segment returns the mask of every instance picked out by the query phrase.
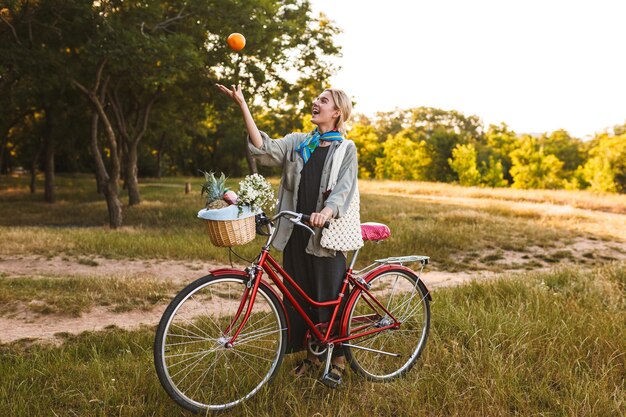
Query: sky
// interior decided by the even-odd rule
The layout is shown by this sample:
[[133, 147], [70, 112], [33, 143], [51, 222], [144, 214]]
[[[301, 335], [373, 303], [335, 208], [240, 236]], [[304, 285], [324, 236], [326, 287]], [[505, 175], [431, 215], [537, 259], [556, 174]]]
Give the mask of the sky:
[[342, 57], [332, 60], [342, 68], [330, 80], [333, 87], [344, 89], [356, 101], [355, 112], [372, 115], [376, 112], [423, 106], [441, 108], [479, 116], [485, 125], [505, 122], [518, 133], [539, 133], [565, 129], [576, 137], [584, 138], [626, 122], [626, 0], [490, 0], [311, 0], [314, 12], [323, 12], [344, 31], [335, 39], [342, 48]]

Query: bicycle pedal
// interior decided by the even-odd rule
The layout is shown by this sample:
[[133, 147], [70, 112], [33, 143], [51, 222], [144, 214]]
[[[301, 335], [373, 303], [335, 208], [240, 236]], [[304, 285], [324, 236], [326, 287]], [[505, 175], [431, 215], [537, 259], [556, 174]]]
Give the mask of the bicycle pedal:
[[341, 380], [337, 380], [330, 375], [330, 373], [326, 373], [320, 378], [320, 382], [326, 386], [330, 388], [336, 389], [340, 387], [341, 385]]

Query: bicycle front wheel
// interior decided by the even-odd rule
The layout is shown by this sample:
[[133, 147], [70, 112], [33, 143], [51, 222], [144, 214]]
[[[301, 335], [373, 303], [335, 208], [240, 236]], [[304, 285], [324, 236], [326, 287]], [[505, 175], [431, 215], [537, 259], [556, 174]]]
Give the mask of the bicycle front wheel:
[[286, 347], [287, 333], [285, 316], [276, 296], [262, 283], [259, 287], [250, 317], [231, 348], [227, 343], [243, 318], [245, 307], [234, 324], [246, 286], [247, 280], [237, 275], [216, 277], [209, 275], [195, 281], [178, 294], [167, 308], [158, 326], [154, 346], [155, 365], [161, 384], [169, 395], [181, 406], [196, 413], [230, 408], [251, 397], [274, 376], [281, 363]]
[[[369, 292], [401, 323], [399, 327], [372, 333], [349, 341], [344, 345], [346, 357], [353, 370], [371, 380], [384, 381], [401, 376], [412, 368], [425, 346], [429, 330], [430, 314], [428, 291], [416, 275], [404, 269], [382, 271], [369, 280], [370, 288]], [[346, 309], [347, 319], [347, 335], [363, 334], [393, 324], [393, 319], [365, 292], [359, 291], [351, 300]]]

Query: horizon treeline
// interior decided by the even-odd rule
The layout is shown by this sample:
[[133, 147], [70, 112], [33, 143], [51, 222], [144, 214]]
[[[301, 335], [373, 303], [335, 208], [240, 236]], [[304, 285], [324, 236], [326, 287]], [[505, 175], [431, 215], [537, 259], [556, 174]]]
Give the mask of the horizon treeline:
[[504, 123], [484, 127], [478, 116], [466, 116], [459, 112], [426, 107], [377, 113], [375, 117], [357, 116], [348, 135], [356, 143], [359, 154], [360, 178], [428, 181], [456, 183], [466, 186], [509, 187], [524, 189], [587, 189], [601, 192], [626, 193], [626, 124], [613, 126], [612, 132], [599, 133], [586, 142], [562, 130], [540, 134], [517, 134]]

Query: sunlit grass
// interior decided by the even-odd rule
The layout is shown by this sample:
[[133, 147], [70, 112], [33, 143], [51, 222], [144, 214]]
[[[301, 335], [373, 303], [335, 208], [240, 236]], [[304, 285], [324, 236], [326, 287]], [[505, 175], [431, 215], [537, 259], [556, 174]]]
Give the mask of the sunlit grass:
[[626, 195], [622, 194], [601, 193], [582, 190], [523, 190], [508, 188], [469, 187], [445, 183], [420, 182], [416, 181], [360, 180], [361, 189], [366, 192], [382, 191], [406, 194], [437, 196], [453, 196], [459, 198], [489, 199], [520, 202], [542, 203], [546, 202], [559, 205], [568, 205], [574, 207], [592, 210], [626, 214]]
[[[433, 260], [432, 267], [452, 271], [486, 267], [474, 261], [477, 253], [500, 250], [522, 252], [533, 246], [550, 252], [561, 250], [577, 238], [592, 238], [613, 242], [618, 249], [626, 242], [626, 227], [623, 215], [603, 212], [579, 213], [566, 206], [545, 206], [523, 202], [548, 197], [547, 191], [471, 189], [451, 185], [412, 182], [360, 181], [362, 191], [361, 220], [387, 223], [392, 228], [392, 238], [380, 245], [369, 244], [362, 250], [360, 267], [373, 258], [412, 254], [429, 255]], [[211, 246], [202, 221], [195, 216], [202, 204], [199, 194], [200, 178], [165, 178], [161, 180], [141, 180], [142, 202], [139, 206], [124, 208], [124, 228], [111, 231], [107, 226], [106, 208], [103, 198], [96, 193], [94, 180], [89, 176], [58, 176], [57, 181], [57, 204], [45, 204], [40, 194], [30, 195], [24, 177], [11, 179], [10, 188], [0, 188], [0, 255], [30, 254], [47, 256], [66, 255], [81, 257], [96, 255], [112, 258], [152, 258], [185, 260], [194, 259], [228, 263], [228, 250]], [[597, 196], [587, 192], [562, 191], [558, 194], [578, 203], [595, 201], [598, 206], [610, 206], [617, 212], [622, 196]], [[236, 249], [246, 259], [254, 258], [264, 240], [261, 236], [250, 243]], [[184, 194], [184, 184], [189, 180], [192, 184], [192, 194]], [[237, 179], [229, 179], [229, 185], [237, 187]], [[569, 261], [584, 260], [580, 255]], [[429, 194], [443, 198], [428, 199]], [[384, 195], [391, 192], [403, 195]], [[560, 202], [570, 201], [563, 197]]]
[[[406, 416], [506, 416], [510, 415], [579, 416], [621, 416], [626, 408], [626, 359], [622, 342], [626, 339], [626, 265], [622, 263], [586, 271], [571, 269], [507, 276], [500, 280], [437, 290], [433, 295], [431, 333], [424, 354], [407, 377], [388, 383], [370, 383], [348, 371], [343, 390], [329, 390], [312, 378], [293, 379], [290, 372], [297, 358], [288, 356], [275, 382], [237, 409], [219, 415], [272, 417], [283, 416]], [[0, 346], [0, 373], [0, 415], [45, 415], [74, 416], [78, 415], [169, 416], [187, 415], [165, 393], [159, 385], [152, 363], [153, 328], [144, 328], [135, 332], [116, 329], [67, 337], [60, 347], [21, 342]]]
[[51, 314], [69, 316], [78, 316], [96, 306], [106, 307], [114, 312], [127, 311], [137, 309], [150, 309], [155, 305], [169, 300], [178, 288], [171, 283], [152, 278], [120, 277], [94, 277], [72, 276], [68, 277], [50, 276], [31, 278], [22, 276], [14, 278], [0, 276], [0, 316], [9, 316], [23, 308], [35, 314]]

